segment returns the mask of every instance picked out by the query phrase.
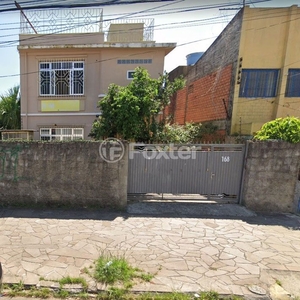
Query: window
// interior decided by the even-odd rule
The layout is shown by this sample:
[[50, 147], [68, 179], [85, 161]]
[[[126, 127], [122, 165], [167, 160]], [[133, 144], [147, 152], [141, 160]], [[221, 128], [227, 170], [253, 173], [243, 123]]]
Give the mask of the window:
[[287, 84], [286, 88], [286, 92], [285, 96], [288, 97], [300, 97], [300, 69], [289, 69], [288, 74]]
[[128, 80], [132, 80], [134, 77], [134, 75], [135, 71], [133, 70], [129, 71], [127, 71], [127, 78]]
[[239, 97], [251, 98], [255, 98], [259, 97], [264, 98], [275, 97], [276, 95], [279, 76], [279, 69], [242, 69], [242, 75], [239, 94]]
[[117, 64], [152, 64], [152, 59], [119, 59], [118, 61], [117, 59]]
[[40, 136], [41, 140], [47, 141], [56, 140], [61, 140], [59, 141], [66, 140], [72, 140], [83, 139], [83, 128], [41, 128], [40, 131]]
[[84, 61], [54, 61], [52, 62], [40, 62], [39, 66], [40, 76], [40, 96], [53, 96], [80, 95], [84, 94]]

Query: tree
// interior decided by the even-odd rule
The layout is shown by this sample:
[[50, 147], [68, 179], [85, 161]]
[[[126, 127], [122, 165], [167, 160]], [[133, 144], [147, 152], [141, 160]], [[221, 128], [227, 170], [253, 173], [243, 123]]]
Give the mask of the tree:
[[159, 125], [157, 119], [159, 113], [170, 103], [170, 98], [173, 94], [184, 86], [184, 82], [182, 78], [176, 79], [172, 82], [169, 81], [168, 75], [166, 72], [157, 79], [152, 79], [144, 68], [139, 67], [135, 69], [133, 81], [128, 86], [122, 87], [112, 83], [109, 87], [107, 95], [99, 102], [98, 106], [101, 111], [101, 115], [94, 123], [90, 136], [99, 139], [103, 137], [117, 137], [129, 140], [134, 140], [140, 142], [146, 142], [153, 139], [157, 132]]
[[279, 118], [266, 123], [262, 126], [261, 130], [258, 131], [254, 137], [254, 139], [261, 140], [266, 140], [270, 139], [283, 140], [292, 143], [300, 143], [300, 119], [295, 117], [288, 117], [284, 118]]
[[21, 126], [20, 107], [19, 86], [18, 85], [8, 90], [8, 91], [5, 95], [1, 95], [0, 98], [0, 125], [2, 129], [20, 129]]

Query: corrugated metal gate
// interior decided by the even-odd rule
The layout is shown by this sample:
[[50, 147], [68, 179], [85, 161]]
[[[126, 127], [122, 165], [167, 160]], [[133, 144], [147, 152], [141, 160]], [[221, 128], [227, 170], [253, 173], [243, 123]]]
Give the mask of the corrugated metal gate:
[[150, 193], [191, 194], [198, 194], [210, 196], [215, 195], [227, 195], [238, 199], [239, 197], [243, 169], [245, 145], [203, 144], [201, 145], [172, 146], [166, 145], [130, 145], [129, 157], [128, 193]]

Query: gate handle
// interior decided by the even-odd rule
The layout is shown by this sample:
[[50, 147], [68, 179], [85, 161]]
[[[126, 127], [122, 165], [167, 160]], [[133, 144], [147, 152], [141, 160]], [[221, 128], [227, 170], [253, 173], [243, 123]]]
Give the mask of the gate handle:
[[215, 173], [211, 173], [211, 180], [215, 175]]

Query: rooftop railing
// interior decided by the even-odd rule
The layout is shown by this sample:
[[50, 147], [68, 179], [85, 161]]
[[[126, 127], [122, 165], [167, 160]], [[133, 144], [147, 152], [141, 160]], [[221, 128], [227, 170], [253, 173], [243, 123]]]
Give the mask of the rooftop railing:
[[[103, 32], [105, 36], [105, 42], [107, 38], [111, 24], [124, 24], [143, 23], [143, 41], [153, 41], [154, 23], [154, 19], [116, 19], [107, 21], [103, 20], [103, 10], [100, 8], [82, 8], [78, 9], [58, 9], [36, 10], [30, 10], [20, 13], [20, 34], [58, 34], [91, 33]], [[118, 30], [118, 34], [123, 30]], [[136, 29], [130, 29], [133, 31]], [[124, 31], [126, 31], [125, 27]]]

